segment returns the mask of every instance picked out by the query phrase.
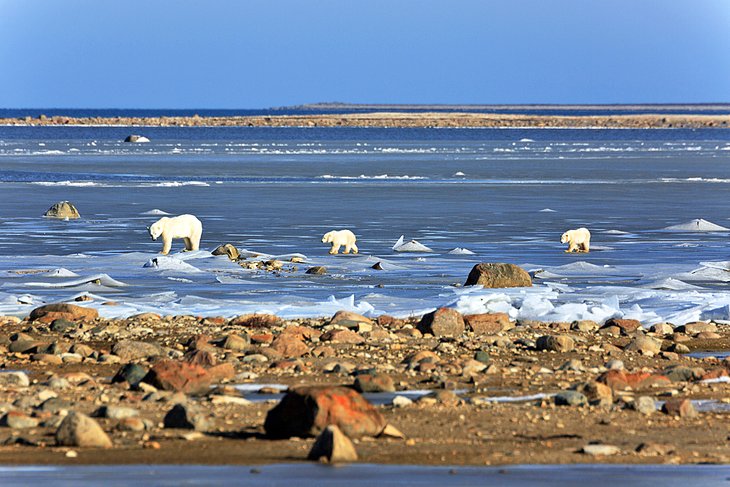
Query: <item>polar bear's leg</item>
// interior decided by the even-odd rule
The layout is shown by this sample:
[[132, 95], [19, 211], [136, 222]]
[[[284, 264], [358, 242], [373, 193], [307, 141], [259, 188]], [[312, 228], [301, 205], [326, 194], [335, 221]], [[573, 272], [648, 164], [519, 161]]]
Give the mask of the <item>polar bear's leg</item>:
[[183, 239], [185, 247], [184, 251], [188, 251], [192, 250], [191, 239], [187, 237], [183, 237]]
[[328, 254], [337, 255], [341, 246], [341, 244], [338, 244], [333, 242], [331, 248]]
[[169, 253], [171, 249], [172, 239], [166, 236], [163, 236], [163, 248], [161, 252], [160, 253], [164, 255], [170, 254]]
[[582, 249], [584, 253], [589, 253], [590, 251], [590, 240], [586, 240], [582, 245]]
[[194, 229], [193, 234], [189, 237], [190, 247], [190, 251], [198, 251], [202, 234], [202, 226], [199, 226]]
[[351, 247], [354, 253], [357, 254], [359, 253], [359, 250], [356, 244], [354, 243], [352, 243]]
[[343, 253], [345, 254], [349, 254], [351, 250], [351, 245], [346, 243], [345, 245], [345, 249]]

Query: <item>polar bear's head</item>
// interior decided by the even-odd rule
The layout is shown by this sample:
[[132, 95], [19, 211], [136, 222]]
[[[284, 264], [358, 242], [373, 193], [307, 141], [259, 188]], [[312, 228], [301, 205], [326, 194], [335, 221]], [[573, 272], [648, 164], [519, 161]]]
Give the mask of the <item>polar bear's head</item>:
[[163, 233], [165, 222], [168, 218], [167, 217], [163, 217], [148, 228], [149, 233], [152, 239], [152, 240], [156, 240]]
[[331, 231], [324, 234], [324, 236], [322, 238], [322, 243], [331, 243], [333, 240], [334, 235], [335, 231]]
[[562, 234], [561, 239], [561, 243], [568, 243], [570, 240], [572, 231], [569, 230]]

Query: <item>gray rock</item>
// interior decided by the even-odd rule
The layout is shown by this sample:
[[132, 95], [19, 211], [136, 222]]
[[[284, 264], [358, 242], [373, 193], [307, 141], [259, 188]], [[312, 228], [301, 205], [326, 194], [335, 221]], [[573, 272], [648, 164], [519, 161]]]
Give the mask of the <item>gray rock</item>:
[[653, 414], [657, 410], [655, 402], [653, 398], [646, 396], [638, 396], [634, 401], [631, 406], [633, 410], [635, 410], [643, 414], [648, 415]]
[[592, 444], [582, 447], [582, 453], [594, 456], [609, 456], [618, 454], [622, 451], [619, 448], [613, 445], [597, 444]]
[[584, 332], [591, 332], [596, 330], [600, 327], [595, 321], [589, 320], [578, 320], [572, 322], [570, 329], [572, 330]]
[[626, 346], [625, 351], [635, 352], [647, 355], [657, 355], [661, 350], [662, 341], [646, 336], [638, 336]]
[[138, 364], [131, 363], [123, 365], [112, 379], [112, 383], [126, 382], [133, 386], [137, 385], [147, 375], [148, 371], [146, 368]]
[[139, 415], [139, 411], [133, 408], [119, 406], [107, 405], [99, 408], [94, 414], [95, 417], [107, 418], [112, 419], [123, 419], [128, 418], [135, 417]]
[[112, 447], [112, 442], [109, 437], [102, 429], [95, 420], [81, 413], [72, 411], [64, 418], [55, 435], [57, 444], [60, 446], [95, 447], [108, 448]]
[[124, 142], [131, 143], [149, 143], [150, 139], [144, 136], [140, 135], [133, 134], [128, 136], [124, 139]]
[[605, 365], [605, 367], [609, 370], [624, 370], [625, 366], [623, 361], [618, 359], [613, 359], [608, 361]]
[[307, 274], [314, 275], [323, 275], [327, 274], [327, 269], [323, 266], [315, 266], [308, 269], [307, 269], [305, 273]]
[[38, 420], [18, 411], [8, 411], [0, 420], [0, 425], [14, 429], [20, 429], [33, 428], [38, 426]]
[[71, 408], [71, 404], [68, 402], [59, 398], [49, 398], [38, 406], [36, 409], [43, 412], [57, 413], [63, 410], [67, 410]]
[[563, 406], [583, 406], [588, 404], [588, 399], [584, 394], [574, 391], [568, 390], [570, 391], [563, 391], [559, 393], [554, 396], [554, 401], [556, 405]]
[[191, 429], [200, 431], [209, 429], [209, 422], [195, 407], [189, 404], [179, 404], [173, 406], [164, 417], [164, 428], [170, 428]]
[[125, 361], [144, 359], [163, 355], [164, 351], [158, 344], [132, 340], [124, 340], [116, 343], [112, 348], [112, 353]]
[[308, 455], [309, 460], [319, 461], [321, 458], [325, 458], [329, 463], [344, 463], [357, 461], [358, 457], [354, 446], [350, 439], [335, 425], [328, 425], [316, 439]]
[[0, 387], [28, 387], [30, 383], [28, 376], [24, 372], [16, 371], [12, 371], [8, 372], [0, 372]]

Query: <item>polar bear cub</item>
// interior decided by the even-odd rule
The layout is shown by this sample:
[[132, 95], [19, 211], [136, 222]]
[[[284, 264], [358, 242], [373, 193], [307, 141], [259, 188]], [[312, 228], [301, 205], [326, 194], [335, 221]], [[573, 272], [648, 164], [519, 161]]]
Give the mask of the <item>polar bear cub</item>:
[[202, 233], [202, 223], [193, 215], [186, 214], [174, 217], [165, 217], [161, 218], [149, 227], [149, 233], [153, 241], [162, 236], [163, 244], [161, 254], [166, 255], [170, 252], [173, 239], [182, 238], [185, 244], [185, 251], [194, 251], [198, 250]]
[[579, 229], [569, 230], [562, 234], [561, 239], [561, 243], [568, 243], [569, 246], [566, 252], [581, 252], [588, 253], [590, 250], [590, 242], [591, 234], [587, 228], [577, 228]]
[[356, 255], [359, 251], [359, 250], [356, 244], [356, 237], [352, 231], [344, 229], [346, 230], [335, 230], [328, 232], [323, 236], [322, 241], [324, 243], [331, 243], [331, 247], [329, 254], [337, 255], [341, 246], [345, 247], [344, 253], [347, 254], [352, 250]]

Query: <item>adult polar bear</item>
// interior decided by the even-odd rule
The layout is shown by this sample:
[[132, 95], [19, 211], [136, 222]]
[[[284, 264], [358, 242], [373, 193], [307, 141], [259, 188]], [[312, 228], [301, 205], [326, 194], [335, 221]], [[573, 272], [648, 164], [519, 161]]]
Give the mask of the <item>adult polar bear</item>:
[[584, 227], [572, 230], [569, 230], [562, 234], [561, 239], [561, 243], [568, 243], [569, 246], [566, 252], [581, 252], [588, 253], [590, 250], [590, 241], [591, 235], [588, 229]]
[[344, 229], [346, 230], [335, 230], [328, 232], [323, 236], [322, 241], [324, 243], [331, 243], [331, 247], [329, 254], [337, 255], [341, 246], [345, 247], [344, 253], [347, 254], [352, 250], [356, 255], [359, 251], [359, 250], [356, 244], [356, 237], [352, 231]]
[[185, 214], [174, 217], [165, 217], [161, 218], [149, 227], [149, 233], [153, 241], [162, 236], [163, 244], [161, 254], [166, 255], [170, 252], [173, 239], [182, 238], [185, 244], [185, 251], [198, 251], [202, 232], [202, 223], [193, 215]]

